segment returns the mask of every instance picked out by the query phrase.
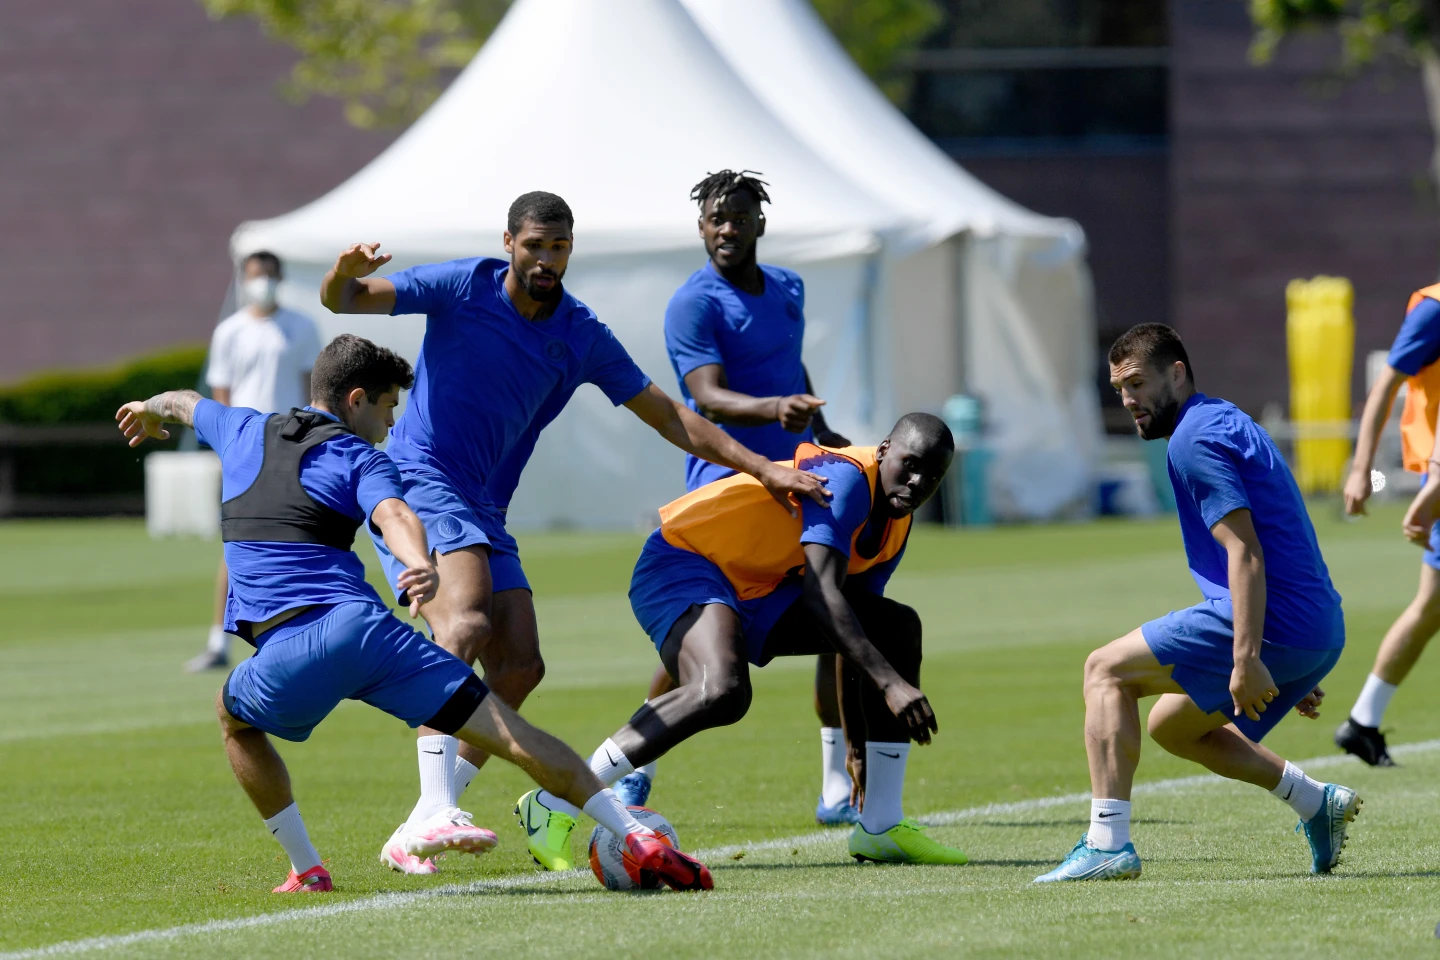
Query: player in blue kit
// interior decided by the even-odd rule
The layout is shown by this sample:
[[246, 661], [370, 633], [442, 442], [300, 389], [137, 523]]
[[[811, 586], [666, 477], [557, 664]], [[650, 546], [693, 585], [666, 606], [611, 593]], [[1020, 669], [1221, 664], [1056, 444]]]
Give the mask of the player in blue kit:
[[[360, 699], [410, 724], [444, 731], [520, 766], [538, 782], [583, 802], [587, 812], [626, 840], [631, 853], [678, 890], [711, 887], [705, 866], [657, 841], [564, 743], [533, 727], [497, 699], [465, 663], [395, 618], [365, 580], [363, 566], [350, 546], [361, 524], [380, 536], [401, 566], [395, 584], [408, 594], [412, 618], [435, 596], [439, 581], [419, 520], [403, 501], [399, 471], [373, 444], [384, 439], [401, 391], [414, 381], [405, 360], [359, 337], [344, 335], [327, 345], [314, 363], [312, 406], [272, 415], [222, 405], [188, 390], [166, 393], [122, 406], [116, 417], [131, 446], [168, 435], [163, 423], [191, 425], [222, 461], [222, 538], [230, 574], [224, 627], [255, 645], [256, 653], [230, 673], [216, 701], [232, 770], [292, 862], [290, 875], [274, 892], [319, 892], [333, 889], [332, 880], [310, 840], [292, 794], [287, 769], [266, 734], [302, 742], [342, 699]], [[417, 856], [454, 848], [481, 854], [496, 845], [495, 835], [468, 825], [468, 814], [443, 812], [412, 838]]]
[[[594, 383], [616, 405], [622, 404], [680, 449], [754, 476], [792, 512], [791, 496], [826, 500], [821, 480], [753, 453], [653, 385], [595, 313], [564, 290], [562, 283], [573, 243], [573, 215], [561, 197], [537, 191], [520, 196], [511, 206], [503, 241], [510, 260], [476, 258], [419, 266], [384, 277], [370, 276], [391, 257], [377, 252], [378, 244], [355, 244], [342, 253], [322, 284], [321, 301], [335, 313], [424, 314], [427, 321], [414, 390], [386, 450], [400, 468], [406, 500], [423, 522], [443, 581], [435, 599], [422, 611], [438, 643], [470, 664], [479, 659], [488, 685], [500, 699], [517, 708], [544, 675], [534, 608], [515, 542], [504, 527], [504, 510], [539, 434], [583, 383]], [[426, 730], [418, 738], [422, 796], [382, 850], [404, 848], [408, 835], [438, 810], [452, 809], [486, 757], [484, 751], [458, 745], [445, 731]], [[434, 872], [434, 863], [394, 856], [390, 865], [406, 872]], [[392, 581], [401, 565], [378, 537], [376, 547]]]
[[1311, 849], [1313, 873], [1328, 873], [1335, 867], [1361, 800], [1352, 788], [1317, 782], [1258, 742], [1292, 709], [1313, 719], [1324, 694], [1318, 685], [1339, 659], [1345, 638], [1341, 599], [1332, 585], [1301, 495], [1280, 453], [1266, 433], [1235, 405], [1197, 392], [1188, 356], [1177, 334], [1164, 324], [1148, 323], [1134, 327], [1115, 342], [1108, 355], [1111, 380], [1143, 439], [1169, 438], [1168, 461], [1189, 568], [1205, 599], [1198, 605], [1166, 615], [1091, 653], [1084, 667], [1085, 733], [1093, 796], [1090, 829], [1059, 866], [1036, 882], [1138, 877], [1142, 864], [1130, 839], [1131, 791], [1141, 747], [1138, 700], [1157, 696], [1148, 721], [1150, 736], [1170, 753], [1201, 764], [1218, 775], [1264, 787], [1298, 813]]
[[[820, 409], [824, 401], [814, 395], [801, 357], [805, 325], [803, 280], [791, 270], [758, 263], [757, 242], [766, 229], [761, 204], [770, 202], [766, 183], [755, 172], [724, 170], [709, 175], [692, 189], [690, 197], [700, 205], [699, 232], [709, 260], [674, 293], [665, 312], [665, 335], [668, 354], [686, 402], [748, 448], [776, 462], [789, 460], [801, 442], [812, 441], [827, 447], [848, 447], [849, 440], [829, 429]], [[822, 784], [815, 817], [820, 824], [855, 823], [860, 815], [851, 802], [851, 785], [837, 694], [837, 657], [827, 653], [816, 658], [815, 709], [821, 722]], [[619, 781], [614, 788], [627, 803], [644, 805], [656, 775], [653, 762]], [[732, 470], [689, 454], [685, 462], [687, 491], [732, 474]], [[653, 675], [646, 702], [674, 689], [675, 682], [662, 665]]]

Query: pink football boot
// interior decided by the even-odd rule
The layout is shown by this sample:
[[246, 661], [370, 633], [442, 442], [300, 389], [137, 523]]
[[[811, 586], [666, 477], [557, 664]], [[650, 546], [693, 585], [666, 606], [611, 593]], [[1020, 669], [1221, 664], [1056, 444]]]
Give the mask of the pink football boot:
[[331, 876], [323, 865], [316, 865], [298, 876], [292, 867], [285, 882], [273, 889], [273, 893], [316, 892], [329, 892], [334, 890]]
[[415, 857], [426, 858], [448, 851], [456, 851], [478, 855], [488, 852], [498, 844], [498, 837], [490, 830], [475, 826], [471, 821], [471, 814], [454, 807], [438, 812], [416, 826], [410, 828], [403, 842], [404, 850]]
[[438, 872], [438, 866], [432, 858], [421, 858], [409, 853], [405, 848], [406, 832], [407, 826], [402, 824], [383, 846], [379, 856], [380, 862], [391, 869], [409, 875], [430, 875]]

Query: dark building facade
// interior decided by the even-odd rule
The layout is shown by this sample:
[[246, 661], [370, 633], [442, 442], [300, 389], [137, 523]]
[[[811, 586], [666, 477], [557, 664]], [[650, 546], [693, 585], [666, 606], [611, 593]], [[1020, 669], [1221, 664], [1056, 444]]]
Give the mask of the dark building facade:
[[108, 364], [178, 343], [207, 341], [230, 276], [228, 239], [243, 218], [280, 214], [313, 198], [365, 165], [394, 137], [361, 132], [347, 125], [334, 101], [292, 107], [277, 94], [294, 58], [286, 48], [266, 40], [251, 20], [211, 22], [196, 0], [67, 1], [8, 5], [0, 35], [0, 284], [1, 382], [38, 369]]
[[[1102, 345], [1133, 323], [1154, 319], [1174, 324], [1186, 339], [1203, 388], [1259, 413], [1269, 403], [1288, 404], [1284, 290], [1288, 280], [1324, 273], [1349, 277], [1356, 287], [1357, 357], [1389, 345], [1410, 291], [1437, 278], [1440, 218], [1428, 173], [1432, 138], [1418, 72], [1398, 65], [1347, 82], [1335, 76], [1337, 45], [1333, 37], [1305, 37], [1286, 42], [1272, 64], [1259, 68], [1248, 60], [1251, 31], [1244, 0], [1173, 0], [1167, 5], [1126, 0], [944, 0], [951, 21], [918, 57], [909, 111], [912, 119], [980, 179], [1039, 212], [1075, 218], [1089, 237]], [[1355, 394], [1363, 392], [1363, 364], [1356, 363]]]

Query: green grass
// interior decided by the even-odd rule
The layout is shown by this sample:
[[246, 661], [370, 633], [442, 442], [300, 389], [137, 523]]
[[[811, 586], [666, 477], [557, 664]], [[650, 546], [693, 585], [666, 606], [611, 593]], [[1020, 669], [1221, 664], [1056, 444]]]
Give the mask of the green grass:
[[[149, 541], [136, 522], [19, 522], [0, 526], [0, 828], [13, 845], [0, 870], [0, 957], [60, 943], [222, 921], [178, 936], [94, 945], [103, 956], [730, 957], [1172, 955], [1294, 956], [1299, 950], [1373, 956], [1433, 954], [1439, 913], [1440, 829], [1434, 816], [1440, 751], [1410, 753], [1397, 771], [1372, 771], [1346, 760], [1316, 765], [1315, 774], [1358, 786], [1368, 802], [1337, 875], [1314, 879], [1288, 809], [1254, 788], [1198, 783], [1136, 796], [1136, 836], [1146, 870], [1140, 882], [1034, 889], [1027, 882], [1059, 859], [1084, 829], [1086, 804], [1027, 805], [1027, 801], [1087, 790], [1078, 677], [1087, 650], [1195, 597], [1172, 522], [1114, 523], [957, 533], [919, 531], [890, 593], [920, 610], [926, 625], [925, 687], [941, 721], [936, 743], [912, 754], [905, 804], [913, 814], [951, 813], [933, 833], [968, 850], [975, 862], [964, 868], [857, 868], [844, 854], [843, 832], [820, 836], [810, 820], [819, 774], [808, 660], [782, 661], [756, 673], [755, 705], [743, 723], [695, 738], [664, 759], [652, 803], [674, 822], [686, 847], [715, 851], [716, 891], [704, 896], [607, 894], [589, 878], [537, 876], [509, 810], [526, 783], [514, 769], [489, 766], [462, 803], [501, 835], [501, 848], [485, 858], [450, 857], [440, 878], [407, 878], [382, 870], [375, 853], [415, 798], [413, 734], [376, 710], [348, 702], [303, 745], [282, 744], [313, 839], [330, 862], [339, 890], [327, 898], [276, 898], [267, 892], [287, 869], [226, 767], [212, 713], [217, 677], [187, 677], [178, 667], [203, 641], [217, 544]], [[554, 534], [520, 538], [536, 593], [548, 678], [525, 707], [529, 717], [587, 753], [637, 706], [656, 660], [623, 596], [639, 536]], [[1330, 680], [1324, 720], [1288, 719], [1266, 742], [1295, 760], [1334, 754], [1328, 738], [1362, 682], [1381, 633], [1413, 593], [1419, 554], [1400, 539], [1397, 509], [1350, 525], [1319, 509], [1315, 519], [1346, 608], [1351, 644]], [[1440, 705], [1429, 694], [1440, 666], [1423, 661], [1390, 713], [1397, 743], [1440, 738]], [[1201, 772], [1147, 744], [1139, 778], [1146, 784]]]

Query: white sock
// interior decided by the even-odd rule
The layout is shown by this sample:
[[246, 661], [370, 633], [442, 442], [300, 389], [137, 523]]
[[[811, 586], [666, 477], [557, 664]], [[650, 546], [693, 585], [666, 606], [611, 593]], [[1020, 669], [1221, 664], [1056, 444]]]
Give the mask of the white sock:
[[454, 771], [454, 795], [457, 805], [460, 798], [478, 774], [479, 768], [462, 757], [457, 756]]
[[[567, 814], [573, 818], [578, 819], [582, 810], [571, 803], [543, 789], [537, 795], [537, 801], [547, 808]], [[602, 794], [596, 794], [597, 798]], [[612, 792], [607, 789], [605, 792]]]
[[229, 637], [221, 624], [214, 624], [210, 628], [207, 640], [207, 651], [213, 654], [224, 654], [228, 655]]
[[821, 727], [820, 734], [822, 749], [822, 777], [821, 800], [828, 807], [833, 807], [841, 803], [849, 801], [851, 789], [851, 780], [846, 767], [846, 743], [842, 727]]
[[866, 743], [866, 786], [864, 807], [861, 816], [861, 824], [868, 833], [877, 834], [887, 831], [903, 820], [903, 786], [910, 743], [889, 743], [872, 741]]
[[274, 816], [264, 820], [266, 826], [282, 846], [289, 859], [296, 874], [301, 874], [321, 864], [320, 856], [311, 842], [296, 803], [293, 803]]
[[454, 807], [456, 802], [455, 777], [458, 743], [456, 738], [444, 735], [430, 735], [417, 738], [417, 744], [421, 789], [421, 795], [410, 815], [408, 823], [419, 824], [437, 812]]
[[1114, 799], [1092, 799], [1090, 821], [1087, 838], [1092, 846], [1101, 851], [1118, 851], [1130, 842], [1131, 810], [1131, 802]]
[[648, 834], [654, 833], [639, 823], [623, 804], [612, 790], [607, 787], [590, 798], [584, 806], [584, 811], [599, 823], [617, 836], [622, 838], [633, 832]]
[[657, 765], [658, 761], [652, 761], [635, 770], [640, 773], [653, 783], [656, 777]]
[[1269, 792], [1289, 805], [1302, 820], [1309, 820], [1317, 814], [1324, 800], [1324, 784], [1310, 778], [1299, 768], [1287, 761], [1279, 785]]
[[607, 738], [592, 756], [589, 763], [592, 770], [600, 781], [607, 787], [634, 771], [634, 767], [612, 740]]
[[1367, 677], [1364, 685], [1350, 713], [1350, 718], [1359, 725], [1375, 728], [1380, 726], [1387, 708], [1397, 689], [1397, 685], [1388, 683], [1371, 672]]

